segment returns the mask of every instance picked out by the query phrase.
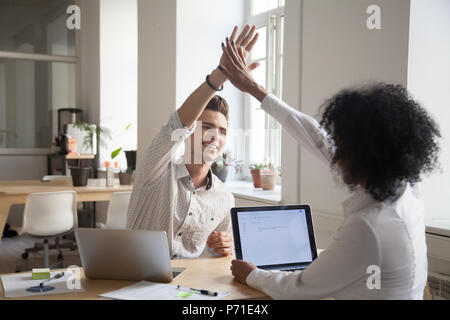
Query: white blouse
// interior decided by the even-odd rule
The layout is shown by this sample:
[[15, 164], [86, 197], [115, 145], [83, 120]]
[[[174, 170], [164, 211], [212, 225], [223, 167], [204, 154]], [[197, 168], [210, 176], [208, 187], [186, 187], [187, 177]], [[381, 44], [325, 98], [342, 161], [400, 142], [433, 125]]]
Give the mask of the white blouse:
[[[338, 299], [422, 299], [427, 277], [427, 261], [423, 202], [417, 197], [412, 187], [408, 185], [398, 192], [396, 198], [392, 201], [379, 202], [374, 200], [362, 189], [358, 189], [355, 194], [344, 202], [344, 221], [333, 236], [331, 244], [306, 270], [294, 272], [268, 271], [257, 269], [251, 272], [246, 280], [248, 285], [264, 292], [275, 299], [316, 299], [332, 297]], [[332, 150], [326, 133], [315, 119], [293, 109], [273, 95], [268, 94], [262, 103], [262, 108], [280, 122], [282, 126], [306, 148], [320, 159], [330, 165], [332, 157]]]

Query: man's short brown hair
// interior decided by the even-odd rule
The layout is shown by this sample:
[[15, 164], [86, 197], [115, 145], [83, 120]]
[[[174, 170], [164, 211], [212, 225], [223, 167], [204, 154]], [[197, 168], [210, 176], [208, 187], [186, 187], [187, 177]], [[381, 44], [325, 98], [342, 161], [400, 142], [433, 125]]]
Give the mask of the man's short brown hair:
[[228, 122], [229, 119], [228, 114], [229, 108], [228, 104], [225, 99], [217, 95], [215, 95], [208, 103], [206, 107], [205, 106], [205, 110], [209, 110], [219, 112], [223, 114]]

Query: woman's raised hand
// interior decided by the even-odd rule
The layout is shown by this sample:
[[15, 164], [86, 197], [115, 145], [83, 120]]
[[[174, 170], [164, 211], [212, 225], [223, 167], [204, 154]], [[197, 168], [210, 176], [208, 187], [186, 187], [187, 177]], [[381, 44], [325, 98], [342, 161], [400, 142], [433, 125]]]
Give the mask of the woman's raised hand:
[[267, 94], [267, 91], [254, 80], [250, 72], [260, 64], [255, 63], [247, 67], [246, 58], [242, 47], [237, 47], [234, 42], [227, 38], [225, 46], [222, 42], [222, 48], [225, 58], [222, 66], [224, 70], [223, 71], [233, 85], [238, 89], [244, 92], [250, 93], [252, 95], [258, 100], [262, 102]]
[[[246, 25], [236, 40], [235, 39], [239, 27], [235, 26], [229, 40], [235, 42], [235, 47], [242, 51], [242, 55], [245, 62], [258, 39], [259, 35], [256, 31], [256, 27], [254, 26], [250, 27], [249, 25]], [[225, 58], [226, 60], [225, 54], [222, 54], [220, 61], [220, 64], [223, 68], [223, 64], [225, 64]], [[258, 66], [258, 63], [255, 63], [250, 66], [252, 70]]]

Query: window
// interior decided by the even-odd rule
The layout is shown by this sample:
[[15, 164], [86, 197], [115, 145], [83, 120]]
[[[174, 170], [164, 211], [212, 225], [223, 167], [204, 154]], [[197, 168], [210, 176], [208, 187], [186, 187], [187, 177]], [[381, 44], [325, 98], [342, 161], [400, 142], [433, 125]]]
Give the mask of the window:
[[75, 107], [76, 87], [76, 51], [75, 30], [69, 30], [66, 25], [68, 6], [75, 4], [75, 0], [41, 0], [39, 1], [5, 1], [0, 4], [0, 149], [49, 149], [56, 131], [56, 110], [60, 108]]
[[[284, 14], [284, 0], [250, 0], [250, 7], [248, 11], [248, 24], [256, 26], [259, 34], [259, 39], [253, 50], [248, 63], [259, 62], [260, 66], [253, 73], [255, 80], [273, 94], [281, 98], [282, 86], [283, 48]], [[255, 162], [271, 162], [278, 168], [281, 164], [281, 125], [260, 108], [260, 102], [250, 96], [246, 96], [245, 104], [249, 107], [244, 108], [244, 116], [246, 128], [250, 133], [248, 147], [246, 151], [246, 157], [250, 163]]]

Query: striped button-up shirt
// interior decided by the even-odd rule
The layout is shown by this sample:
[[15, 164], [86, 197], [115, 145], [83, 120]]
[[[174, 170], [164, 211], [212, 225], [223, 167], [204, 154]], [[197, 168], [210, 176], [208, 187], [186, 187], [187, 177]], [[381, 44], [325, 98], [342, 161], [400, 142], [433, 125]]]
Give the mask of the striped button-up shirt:
[[170, 254], [172, 258], [192, 258], [197, 257], [203, 252], [208, 236], [214, 231], [222, 231], [231, 232], [230, 210], [234, 205], [234, 196], [226, 190], [223, 184], [210, 170], [207, 185], [196, 189], [184, 163], [180, 161], [184, 153], [184, 140], [194, 132], [195, 128], [189, 130], [182, 125], [176, 110], [168, 121], [139, 158], [137, 165], [136, 176], [127, 216], [127, 228], [132, 229], [167, 231]]

